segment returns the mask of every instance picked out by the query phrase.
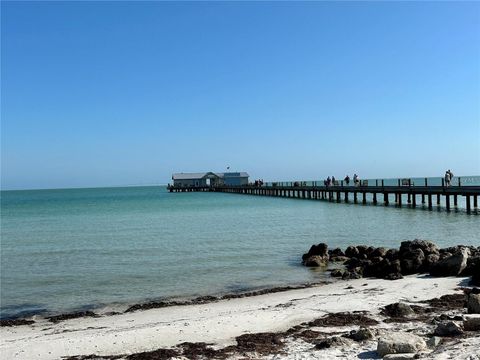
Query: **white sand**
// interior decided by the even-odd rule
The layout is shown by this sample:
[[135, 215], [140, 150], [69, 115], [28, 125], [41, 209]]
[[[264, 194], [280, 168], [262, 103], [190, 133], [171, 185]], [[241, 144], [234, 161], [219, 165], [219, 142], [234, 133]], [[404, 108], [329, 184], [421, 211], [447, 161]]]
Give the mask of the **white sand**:
[[[32, 325], [5, 327], [0, 328], [0, 353], [3, 359], [57, 359], [63, 356], [96, 354], [103, 355], [130, 354], [165, 347], [170, 347], [183, 342], [205, 342], [220, 345], [234, 344], [236, 336], [246, 333], [281, 331], [332, 312], [365, 310], [376, 314], [385, 305], [400, 301], [415, 302], [457, 292], [456, 288], [465, 279], [452, 277], [446, 278], [432, 278], [425, 276], [408, 276], [401, 280], [391, 281], [376, 279], [362, 279], [336, 282], [328, 285], [244, 298], [225, 300], [208, 304], [170, 307], [97, 318], [82, 318], [63, 321], [55, 325], [45, 320], [39, 321]], [[290, 358], [303, 359], [301, 346], [298, 355]]]

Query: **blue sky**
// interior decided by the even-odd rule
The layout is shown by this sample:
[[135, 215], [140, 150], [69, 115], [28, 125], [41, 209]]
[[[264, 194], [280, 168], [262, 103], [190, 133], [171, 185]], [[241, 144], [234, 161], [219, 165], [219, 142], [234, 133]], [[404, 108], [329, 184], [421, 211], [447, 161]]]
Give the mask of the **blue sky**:
[[167, 183], [172, 172], [233, 169], [248, 171], [252, 177], [273, 180], [315, 179], [357, 173], [364, 178], [423, 176], [441, 176], [448, 167], [457, 175], [480, 174], [480, 3], [470, 2], [355, 2], [279, 2], [173, 3], [159, 2], [1, 2], [1, 131], [2, 189], [77, 187]]

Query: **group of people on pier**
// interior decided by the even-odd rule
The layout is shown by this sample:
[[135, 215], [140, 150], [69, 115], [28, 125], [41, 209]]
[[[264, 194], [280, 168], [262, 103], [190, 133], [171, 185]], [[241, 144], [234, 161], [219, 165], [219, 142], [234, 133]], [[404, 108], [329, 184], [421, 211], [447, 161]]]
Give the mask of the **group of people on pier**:
[[263, 179], [259, 179], [254, 181], [254, 186], [256, 187], [260, 187], [264, 185], [264, 183]]
[[[329, 175], [325, 181], [324, 179], [324, 185], [327, 187], [333, 186], [337, 186], [339, 185], [337, 180], [336, 180], [334, 176], [331, 177], [331, 179]], [[360, 180], [357, 174], [354, 174], [353, 179], [353, 183], [355, 186], [359, 186], [360, 184]], [[348, 173], [344, 179], [344, 183], [348, 186], [350, 183], [350, 178]]]
[[454, 176], [450, 169], [448, 169], [445, 173], [444, 180], [445, 178], [445, 184], [446, 186], [450, 186], [451, 184], [451, 182]]

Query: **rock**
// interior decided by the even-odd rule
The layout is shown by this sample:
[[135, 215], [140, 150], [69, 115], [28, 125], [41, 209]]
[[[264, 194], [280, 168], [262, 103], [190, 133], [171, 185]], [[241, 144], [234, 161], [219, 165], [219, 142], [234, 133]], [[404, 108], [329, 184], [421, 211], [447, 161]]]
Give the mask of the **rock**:
[[406, 317], [411, 316], [415, 314], [414, 310], [407, 304], [403, 303], [394, 303], [388, 305], [384, 307], [383, 312], [386, 315], [390, 317]]
[[383, 247], [378, 247], [380, 248], [375, 248], [370, 255], [372, 258], [375, 257], [382, 257], [382, 259], [386, 255], [388, 250], [387, 249]]
[[433, 276], [458, 276], [465, 268], [467, 264], [467, 260], [469, 256], [469, 248], [461, 247], [456, 253], [448, 257], [438, 261], [430, 267], [430, 274]]
[[429, 339], [428, 339], [426, 343], [428, 348], [430, 349], [434, 349], [441, 343], [442, 339], [440, 337], [434, 336]]
[[454, 322], [451, 321], [447, 322], [440, 322], [434, 332], [434, 335], [441, 336], [455, 336], [463, 334], [463, 329], [458, 325]]
[[423, 252], [420, 248], [416, 248], [411, 250], [407, 250], [402, 253], [400, 251], [401, 273], [404, 275], [414, 274], [422, 270], [422, 266], [425, 259], [425, 256]]
[[330, 256], [330, 261], [333, 262], [345, 262], [349, 260], [349, 258], [345, 256], [333, 255]]
[[389, 249], [385, 255], [385, 258], [391, 261], [398, 260], [399, 258], [399, 250], [395, 249]]
[[[471, 276], [475, 273], [480, 271], [480, 256], [472, 256], [471, 254], [467, 260], [467, 264], [465, 268], [460, 275], [463, 276]], [[470, 250], [470, 253], [472, 253], [472, 250]]]
[[424, 261], [424, 264], [425, 270], [430, 271], [431, 267], [438, 261], [439, 261], [440, 257], [438, 254], [429, 254]]
[[356, 247], [359, 253], [359, 255], [364, 256], [362, 255], [367, 255], [368, 258], [368, 255], [369, 247], [365, 245], [357, 245]]
[[465, 320], [464, 321], [463, 326], [464, 324], [464, 330], [469, 331], [480, 331], [480, 318], [476, 317], [478, 318], [469, 318]]
[[362, 327], [358, 330], [352, 330], [346, 337], [358, 342], [368, 340], [373, 338], [373, 333], [370, 329]]
[[472, 275], [471, 284], [475, 286], [480, 286], [480, 263], [477, 263], [472, 270]]
[[467, 302], [467, 309], [469, 314], [480, 314], [480, 294], [476, 294], [473, 293], [469, 294]]
[[395, 333], [387, 334], [379, 339], [377, 347], [377, 353], [382, 357], [388, 354], [409, 353], [415, 353], [422, 350], [425, 350], [427, 346], [424, 340], [420, 337], [416, 335], [410, 333], [400, 332]]
[[340, 248], [336, 248], [334, 249], [329, 251], [330, 256], [345, 256], [345, 254]]
[[336, 269], [332, 271], [331, 274], [332, 277], [341, 277], [347, 272], [344, 270], [340, 269]]
[[309, 257], [304, 261], [304, 265], [308, 267], [328, 266], [328, 256], [326, 257], [318, 255], [314, 255]]
[[415, 359], [417, 358], [417, 354], [415, 353], [404, 353], [400, 354], [389, 354], [382, 358], [385, 360], [385, 359], [390, 360], [406, 360]]
[[342, 275], [342, 279], [346, 280], [351, 279], [359, 279], [363, 277], [363, 268], [357, 267], [358, 268], [353, 268], [352, 270], [345, 272], [343, 276]]
[[349, 246], [345, 251], [345, 256], [350, 257], [348, 258], [357, 257], [358, 259], [359, 253], [357, 247], [353, 246]]
[[315, 348], [318, 349], [322, 349], [329, 348], [335, 346], [341, 346], [350, 345], [353, 343], [349, 340], [341, 337], [334, 336], [326, 339], [323, 339], [316, 343]]
[[429, 255], [430, 254], [439, 254], [440, 251], [436, 245], [432, 242], [431, 241], [415, 239], [416, 240], [410, 241], [405, 241], [401, 243], [400, 249], [399, 251], [401, 257], [404, 253], [418, 249], [422, 250], [425, 256]]
[[400, 273], [392, 273], [390, 274], [386, 275], [384, 279], [389, 280], [398, 280], [403, 278], [402, 274]]
[[304, 261], [313, 256], [319, 256], [328, 258], [329, 257], [328, 252], [328, 245], [324, 243], [321, 243], [317, 245], [312, 245], [310, 249], [307, 253], [302, 256], [302, 260], [304, 260]]

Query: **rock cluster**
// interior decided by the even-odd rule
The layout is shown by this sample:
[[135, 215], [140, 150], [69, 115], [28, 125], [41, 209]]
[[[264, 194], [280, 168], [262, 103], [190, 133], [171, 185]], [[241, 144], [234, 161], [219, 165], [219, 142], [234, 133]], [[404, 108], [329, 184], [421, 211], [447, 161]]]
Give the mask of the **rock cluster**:
[[472, 276], [472, 285], [480, 285], [480, 247], [468, 246], [458, 246], [441, 249], [431, 241], [415, 239], [417, 240], [402, 242], [399, 249], [387, 249], [383, 247], [375, 247], [363, 245], [349, 246], [343, 251], [339, 248], [328, 250], [327, 244], [323, 243], [311, 246], [310, 251], [302, 256], [304, 266], [326, 266], [330, 263], [341, 263], [346, 266], [342, 269], [334, 269], [330, 275], [347, 279], [354, 279], [364, 277], [374, 277], [392, 280], [400, 279], [405, 275], [420, 273], [428, 273], [433, 276]]

